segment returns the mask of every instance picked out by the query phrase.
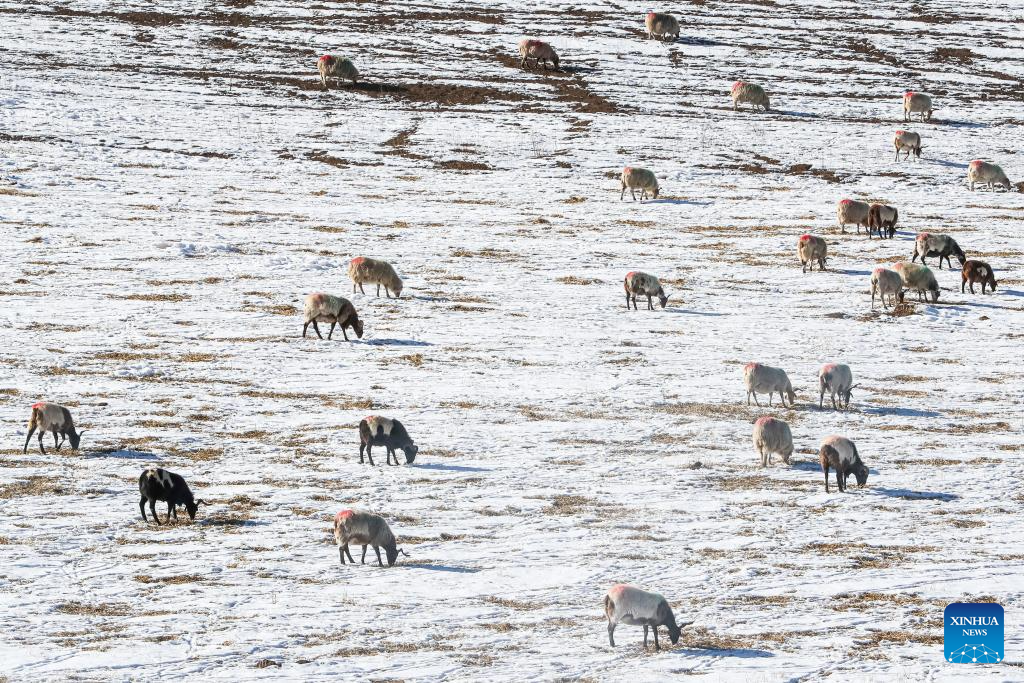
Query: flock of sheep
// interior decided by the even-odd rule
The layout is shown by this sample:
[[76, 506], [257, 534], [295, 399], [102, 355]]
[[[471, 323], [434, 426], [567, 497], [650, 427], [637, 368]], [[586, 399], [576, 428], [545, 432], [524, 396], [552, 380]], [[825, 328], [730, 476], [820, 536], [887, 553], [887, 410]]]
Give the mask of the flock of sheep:
[[[926, 257], [939, 257], [939, 266], [954, 255], [962, 268], [961, 292], [968, 283], [973, 294], [976, 282], [995, 291], [996, 283], [992, 268], [985, 262], [968, 259], [957, 243], [948, 235], [919, 233], [911, 262], [898, 262], [892, 270], [880, 266], [871, 273], [872, 309], [877, 294], [885, 307], [903, 301], [905, 293], [912, 290], [937, 302], [940, 289], [935, 275], [924, 263]], [[622, 584], [611, 587], [604, 600], [610, 644], [614, 646], [613, 634], [617, 623], [643, 626], [645, 648], [649, 629], [653, 627], [655, 648], [659, 647], [658, 626], [665, 626], [673, 643], [677, 642], [684, 624], [677, 624], [667, 601], [660, 595]], [[334, 535], [341, 563], [354, 562], [348, 545], [361, 544], [364, 564], [367, 546], [372, 546], [382, 567], [381, 547], [391, 567], [402, 552], [387, 522], [379, 515], [343, 509], [334, 519]], [[160, 468], [148, 468], [139, 476], [140, 512], [147, 522], [146, 505], [159, 526], [155, 505], [159, 501], [167, 503], [167, 522], [177, 518], [177, 508], [183, 505], [192, 521], [204, 500], [196, 500], [183, 477]], [[389, 464], [399, 465], [396, 449], [402, 450], [407, 464], [414, 462], [418, 449], [399, 420], [371, 415], [359, 423], [360, 461], [373, 465], [372, 446], [384, 446]], [[329, 323], [328, 340], [339, 326], [346, 341], [349, 328], [361, 339], [364, 328], [352, 302], [343, 297], [315, 291], [304, 299], [302, 337], [310, 325], [322, 340], [319, 323]], [[821, 441], [819, 459], [829, 493], [829, 472], [834, 469], [838, 490], [844, 492], [850, 473], [861, 486], [867, 482], [868, 470], [851, 439], [832, 434]], [[847, 225], [865, 226], [868, 237], [893, 238], [899, 215], [897, 208], [842, 198], [837, 205], [837, 221], [843, 233]], [[33, 404], [24, 451], [37, 430], [40, 450], [44, 455], [43, 436], [52, 432], [57, 451], [68, 439], [73, 450], [79, 448], [81, 437], [66, 406], [42, 402]], [[751, 362], [743, 368], [748, 404], [760, 394], [779, 395], [783, 407], [794, 408], [795, 393], [785, 370]], [[777, 453], [787, 465], [794, 449], [792, 432], [787, 422], [767, 415], [754, 422], [752, 441], [765, 467]], [[400, 298], [404, 284], [391, 263], [359, 256], [350, 262], [348, 270], [355, 291], [368, 284], [384, 288], [386, 296]], [[834, 410], [848, 409], [854, 383], [849, 365], [828, 363], [819, 370], [819, 409], [828, 393]], [[646, 297], [648, 310], [654, 310], [654, 297], [664, 309], [669, 298], [656, 275], [633, 271], [625, 276], [626, 307], [637, 308], [636, 296]], [[620, 201], [628, 188], [634, 199], [658, 198], [659, 184], [653, 171], [629, 165], [622, 171]], [[802, 268], [825, 270], [829, 247], [822, 237], [806, 234], [798, 238], [797, 251]], [[559, 57], [548, 42], [525, 39], [518, 44], [522, 67], [539, 64], [559, 70]], [[351, 60], [325, 54], [316, 63], [325, 89], [332, 77], [356, 83], [361, 76]], [[969, 164], [968, 179], [972, 191], [977, 184], [1010, 188], [1010, 182], [1000, 166], [977, 159]], [[770, 112], [770, 98], [761, 85], [738, 81], [730, 89], [734, 110], [742, 103]], [[648, 12], [645, 21], [648, 38], [675, 39], [679, 34], [679, 23], [673, 15]], [[893, 138], [897, 161], [921, 156], [921, 135], [901, 129]], [[924, 121], [930, 120], [934, 105], [926, 93], [906, 92], [903, 99], [904, 120], [917, 112]]]

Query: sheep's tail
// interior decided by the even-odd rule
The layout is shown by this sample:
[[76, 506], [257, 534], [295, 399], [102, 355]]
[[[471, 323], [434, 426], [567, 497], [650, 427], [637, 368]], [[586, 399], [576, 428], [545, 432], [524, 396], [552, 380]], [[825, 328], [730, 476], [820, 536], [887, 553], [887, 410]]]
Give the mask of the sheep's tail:
[[606, 617], [610, 620], [612, 616], [614, 609], [614, 603], [610, 595], [606, 595], [604, 600], [605, 610]]

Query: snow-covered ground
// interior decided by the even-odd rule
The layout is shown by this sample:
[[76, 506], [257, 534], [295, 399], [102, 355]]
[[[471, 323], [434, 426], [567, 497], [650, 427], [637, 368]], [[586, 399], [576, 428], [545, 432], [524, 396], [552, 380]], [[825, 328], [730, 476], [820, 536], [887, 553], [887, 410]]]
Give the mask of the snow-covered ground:
[[[1024, 679], [1021, 573], [1024, 194], [966, 190], [966, 162], [989, 157], [1023, 180], [1024, 10], [1019, 3], [692, 0], [669, 8], [685, 19], [678, 43], [643, 40], [644, 3], [280, 2], [88, 2], [0, 0], [0, 226], [4, 266], [0, 288], [0, 602], [0, 674], [12, 680], [244, 679], [659, 680], [688, 673], [704, 680], [959, 680], [967, 671], [997, 680]], [[990, 261], [1000, 282], [995, 295], [961, 294], [958, 270], [936, 268], [943, 296], [894, 316], [870, 308], [868, 276], [875, 265], [909, 259], [917, 230], [953, 234], [970, 257]], [[949, 601], [997, 598], [1007, 610], [1007, 664], [969, 668], [942, 662], [942, 609]], [[620, 626], [609, 648], [601, 598], [618, 581], [663, 592], [687, 627], [679, 644], [659, 654], [641, 649], [641, 628]], [[334, 513], [349, 506], [383, 513], [409, 554], [394, 568], [340, 566], [329, 530]], [[194, 524], [145, 525], [138, 514], [138, 474], [157, 464], [182, 474], [209, 503]], [[359, 465], [356, 423], [371, 412], [400, 417], [422, 449], [414, 466]], [[301, 339], [301, 297], [317, 289], [352, 297], [367, 330], [361, 341]], [[81, 452], [20, 453], [31, 403], [45, 399], [69, 405], [85, 435]], [[816, 454], [822, 436], [849, 435], [872, 470], [866, 487], [825, 494]], [[898, 238], [882, 242], [834, 227], [840, 197], [887, 201], [900, 209]], [[796, 410], [745, 406], [741, 367], [752, 360], [786, 368], [799, 394]], [[389, 259], [407, 279], [401, 301], [350, 293], [346, 262], [358, 254]], [[792, 465], [761, 469], [749, 439], [753, 420], [768, 413], [789, 421], [798, 447]], [[849, 414], [817, 409], [817, 369], [827, 361], [850, 363], [858, 384]], [[662, 275], [672, 296], [666, 310], [626, 312], [621, 281], [634, 268]], [[548, 37], [562, 55], [564, 74], [519, 71], [514, 48], [521, 36]], [[658, 202], [619, 201], [618, 171], [627, 163], [653, 168], [663, 183]], [[323, 52], [352, 55], [366, 82], [324, 93], [314, 67]], [[727, 90], [738, 77], [766, 85], [776, 112], [732, 112]], [[801, 274], [795, 240], [808, 230], [829, 240], [829, 271]], [[934, 93], [937, 109], [932, 123], [902, 123], [901, 94], [906, 88]], [[897, 127], [921, 131], [927, 149], [919, 162], [893, 163], [891, 137]]]

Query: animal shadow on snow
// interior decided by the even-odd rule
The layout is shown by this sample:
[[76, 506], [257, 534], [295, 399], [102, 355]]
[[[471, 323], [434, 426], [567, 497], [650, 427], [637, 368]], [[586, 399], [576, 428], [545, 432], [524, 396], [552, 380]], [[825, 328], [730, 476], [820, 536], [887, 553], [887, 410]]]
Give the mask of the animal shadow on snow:
[[707, 201], [700, 201], [677, 199], [671, 199], [668, 198], [664, 199], [648, 199], [643, 202], [645, 204], [661, 204], [680, 205], [703, 206], [709, 206], [713, 204], [713, 202]]
[[383, 338], [381, 339], [372, 339], [364, 341], [353, 340], [353, 343], [375, 346], [396, 346], [419, 347], [424, 347], [433, 346], [433, 344], [427, 342], [408, 339], [404, 339]]
[[879, 407], [863, 406], [860, 411], [865, 414], [881, 416], [921, 417], [940, 417], [942, 413], [935, 411], [911, 408], [891, 407]]
[[697, 657], [712, 654], [717, 657], [756, 658], [770, 658], [776, 656], [771, 652], [763, 650], [737, 648], [739, 649], [696, 649], [692, 648], [677, 648], [669, 651], [675, 655], [692, 656]]
[[418, 469], [445, 471], [464, 472], [492, 472], [494, 469], [466, 466], [435, 464], [418, 464], [414, 463], [411, 467]]
[[718, 41], [692, 36], [681, 36], [673, 41], [666, 41], [672, 44], [679, 44], [691, 46], [698, 46], [707, 47], [722, 46], [726, 44]]
[[[675, 307], [666, 307], [663, 312], [666, 313], [681, 314], [702, 316], [709, 317], [720, 317], [725, 316], [728, 314], [694, 310]], [[639, 304], [639, 298], [638, 300], [638, 306]]]
[[110, 457], [129, 460], [158, 460], [159, 456], [151, 452], [143, 451], [139, 451], [132, 449], [100, 449], [84, 452], [83, 457], [89, 458]]
[[402, 563], [401, 566], [408, 568], [423, 569], [435, 571], [441, 571], [455, 573], [476, 573], [480, 571], [479, 569], [446, 565], [407, 563]]
[[955, 494], [927, 491], [917, 491], [909, 489], [899, 489], [871, 486], [872, 491], [884, 496], [917, 500], [937, 500], [947, 502], [959, 499], [961, 497]]

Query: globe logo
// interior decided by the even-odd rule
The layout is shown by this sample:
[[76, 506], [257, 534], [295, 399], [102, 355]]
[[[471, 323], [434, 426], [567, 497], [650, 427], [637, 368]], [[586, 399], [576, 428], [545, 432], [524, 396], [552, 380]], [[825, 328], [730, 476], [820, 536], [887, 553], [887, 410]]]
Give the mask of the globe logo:
[[963, 664], [992, 664], [1001, 662], [1005, 658], [1004, 645], [1004, 612], [1002, 606], [997, 603], [950, 603], [944, 610], [944, 657], [948, 663]]

